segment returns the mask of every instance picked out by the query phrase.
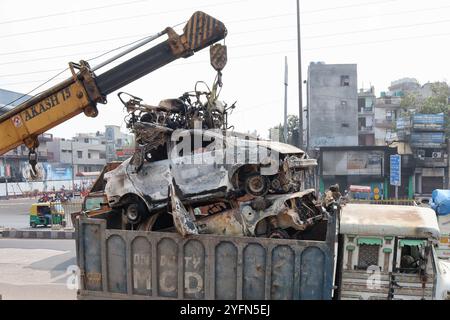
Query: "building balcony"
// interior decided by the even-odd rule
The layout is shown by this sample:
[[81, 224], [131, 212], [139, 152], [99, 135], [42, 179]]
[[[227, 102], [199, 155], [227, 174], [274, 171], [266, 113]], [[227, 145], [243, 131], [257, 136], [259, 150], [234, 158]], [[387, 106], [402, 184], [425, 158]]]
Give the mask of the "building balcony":
[[48, 133], [45, 133], [38, 136], [39, 143], [40, 142], [49, 142], [53, 141], [53, 135]]
[[361, 134], [372, 134], [374, 133], [374, 129], [373, 126], [362, 126], [358, 128], [358, 133]]
[[382, 98], [377, 98], [376, 101], [375, 107], [388, 108], [395, 108], [400, 107], [401, 99], [401, 97], [380, 97]]
[[375, 126], [380, 128], [393, 129], [394, 127], [394, 122], [393, 120], [381, 119], [375, 119]]
[[415, 165], [418, 167], [447, 167], [448, 165], [448, 158], [444, 157], [438, 158], [426, 157], [423, 157], [419, 158], [415, 158]]
[[358, 115], [374, 115], [374, 109], [372, 108], [362, 108], [358, 110]]

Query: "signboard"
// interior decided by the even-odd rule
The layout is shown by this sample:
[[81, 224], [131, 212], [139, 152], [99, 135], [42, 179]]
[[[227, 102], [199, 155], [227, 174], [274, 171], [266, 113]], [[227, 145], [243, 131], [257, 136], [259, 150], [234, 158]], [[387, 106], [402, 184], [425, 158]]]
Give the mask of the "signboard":
[[380, 175], [382, 170], [382, 159], [383, 153], [373, 152], [347, 151], [347, 174], [349, 175], [353, 174], [360, 175]]
[[390, 158], [390, 184], [396, 186], [401, 186], [401, 156], [399, 155], [391, 155]]
[[331, 151], [324, 151], [322, 159], [323, 173], [324, 176], [331, 175], [359, 175], [382, 176], [384, 153], [383, 151], [358, 151], [336, 150]]
[[425, 129], [426, 128], [442, 130], [444, 129], [444, 116], [443, 112], [438, 114], [415, 114], [413, 117], [413, 124], [414, 128], [421, 128]]

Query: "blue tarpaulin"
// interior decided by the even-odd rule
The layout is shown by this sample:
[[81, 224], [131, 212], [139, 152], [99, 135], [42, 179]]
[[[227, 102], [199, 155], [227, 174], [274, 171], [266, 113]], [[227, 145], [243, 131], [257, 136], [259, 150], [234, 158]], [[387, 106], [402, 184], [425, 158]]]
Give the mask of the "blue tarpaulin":
[[438, 215], [445, 215], [450, 214], [450, 190], [437, 189], [432, 191], [432, 199], [430, 203], [431, 207], [436, 211]]

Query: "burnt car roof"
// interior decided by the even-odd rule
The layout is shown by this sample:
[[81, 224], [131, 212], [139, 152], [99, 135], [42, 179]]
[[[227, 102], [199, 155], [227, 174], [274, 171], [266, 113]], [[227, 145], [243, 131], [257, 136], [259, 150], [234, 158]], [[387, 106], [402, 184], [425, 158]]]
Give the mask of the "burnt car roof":
[[249, 144], [254, 144], [268, 148], [283, 154], [305, 154], [305, 151], [295, 146], [278, 141], [266, 140], [259, 139], [253, 136], [244, 133], [232, 131], [227, 131], [225, 136], [220, 130], [212, 130], [190, 129], [185, 130], [194, 133], [205, 134], [211, 137], [223, 137], [228, 142], [233, 141], [229, 137], [236, 138], [242, 140], [248, 140]]

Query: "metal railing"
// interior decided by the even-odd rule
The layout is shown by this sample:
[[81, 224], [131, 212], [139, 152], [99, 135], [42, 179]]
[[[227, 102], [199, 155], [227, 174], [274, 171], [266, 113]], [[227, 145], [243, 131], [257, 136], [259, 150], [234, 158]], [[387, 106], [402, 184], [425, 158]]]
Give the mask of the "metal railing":
[[414, 199], [410, 199], [404, 198], [406, 199], [382, 199], [378, 200], [364, 199], [350, 199], [349, 198], [348, 203], [352, 203], [371, 204], [392, 205], [402, 205], [413, 206], [417, 206], [417, 204]]

